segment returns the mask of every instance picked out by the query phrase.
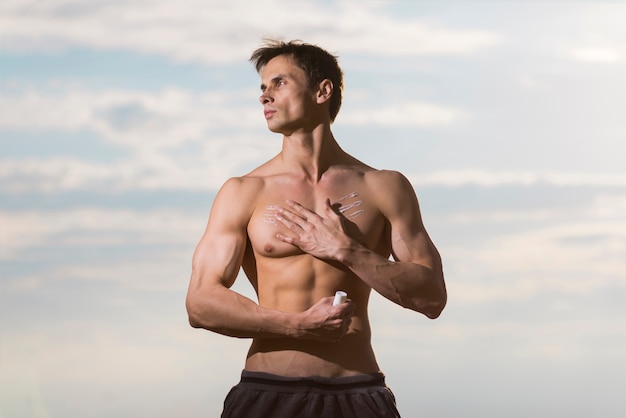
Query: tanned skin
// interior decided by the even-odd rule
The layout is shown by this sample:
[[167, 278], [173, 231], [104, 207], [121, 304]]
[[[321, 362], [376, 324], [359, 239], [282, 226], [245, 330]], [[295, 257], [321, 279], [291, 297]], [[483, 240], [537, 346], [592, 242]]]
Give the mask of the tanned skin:
[[[289, 56], [280, 55], [268, 61], [261, 73], [261, 101], [268, 128], [284, 137], [280, 154], [245, 176], [229, 179], [216, 196], [205, 232], [194, 253], [187, 305], [190, 325], [234, 337], [253, 339], [245, 365], [245, 370], [293, 377], [318, 376], [334, 377], [380, 372], [371, 343], [368, 303], [372, 289], [397, 304], [432, 318], [438, 317], [447, 302], [440, 256], [424, 228], [417, 199], [410, 183], [399, 173], [371, 168], [343, 151], [334, 138], [330, 128], [329, 103], [334, 88], [330, 79], [309, 87], [304, 71]], [[231, 289], [241, 266], [258, 295], [258, 304]], [[349, 301], [332, 307], [333, 295], [338, 290], [347, 291]]]

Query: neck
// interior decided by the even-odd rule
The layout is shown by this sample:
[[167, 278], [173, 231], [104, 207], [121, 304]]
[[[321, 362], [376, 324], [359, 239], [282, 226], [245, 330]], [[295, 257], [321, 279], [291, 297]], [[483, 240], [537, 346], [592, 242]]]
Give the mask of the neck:
[[321, 124], [309, 132], [299, 132], [283, 136], [283, 143], [281, 155], [283, 163], [287, 170], [296, 174], [301, 174], [309, 181], [317, 183], [330, 166], [337, 163], [345, 154], [336, 141], [333, 136], [329, 125], [325, 124]]

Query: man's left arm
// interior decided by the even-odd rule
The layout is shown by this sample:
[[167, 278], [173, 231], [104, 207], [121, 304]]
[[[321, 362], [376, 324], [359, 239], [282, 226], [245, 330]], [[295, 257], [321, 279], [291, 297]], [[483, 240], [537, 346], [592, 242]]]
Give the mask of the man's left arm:
[[424, 228], [416, 195], [411, 185], [406, 178], [399, 173], [391, 171], [375, 172], [371, 180], [373, 189], [378, 191], [377, 203], [381, 212], [388, 220], [391, 230], [391, 247], [394, 260], [389, 259], [369, 249], [348, 236], [343, 227], [342, 217], [333, 210], [329, 201], [321, 214], [314, 213], [294, 202], [289, 202], [289, 210], [282, 210], [277, 218], [295, 234], [290, 236], [278, 235], [279, 239], [297, 246], [307, 253], [319, 258], [339, 261], [350, 269], [354, 274], [379, 293], [395, 303], [423, 314], [432, 319], [437, 318], [445, 306], [447, 297], [440, 255]]
[[391, 230], [390, 236], [393, 261], [386, 258], [351, 239], [349, 248], [338, 251], [337, 259], [371, 287], [388, 299], [402, 306], [422, 313], [432, 319], [437, 318], [445, 306], [447, 297], [440, 255], [424, 227], [417, 198], [409, 181], [399, 173], [391, 171], [373, 172], [373, 190], [377, 190], [377, 203], [381, 212], [388, 220]]

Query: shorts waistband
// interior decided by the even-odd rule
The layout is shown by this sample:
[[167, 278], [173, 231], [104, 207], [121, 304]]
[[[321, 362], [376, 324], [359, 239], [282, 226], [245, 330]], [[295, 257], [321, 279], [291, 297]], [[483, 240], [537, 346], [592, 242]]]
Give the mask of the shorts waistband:
[[376, 386], [385, 386], [385, 375], [381, 372], [351, 376], [335, 377], [312, 376], [304, 377], [289, 377], [260, 372], [254, 372], [243, 370], [241, 377], [241, 383], [248, 384], [257, 384], [294, 389], [298, 387], [307, 388], [316, 388], [324, 390], [348, 390]]

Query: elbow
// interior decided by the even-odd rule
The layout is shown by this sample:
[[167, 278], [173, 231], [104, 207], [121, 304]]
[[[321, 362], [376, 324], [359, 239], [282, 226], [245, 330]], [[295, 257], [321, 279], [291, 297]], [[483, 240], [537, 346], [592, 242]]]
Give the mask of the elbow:
[[430, 319], [436, 319], [440, 316], [442, 312], [445, 307], [446, 303], [444, 300], [443, 302], [430, 305], [427, 309], [423, 311], [424, 315], [428, 317]]
[[441, 314], [446, 305], [446, 299], [444, 298], [442, 299], [425, 301], [423, 300], [418, 301], [414, 301], [414, 303], [407, 304], [403, 304], [402, 306], [413, 311], [421, 313], [430, 319], [434, 319], [438, 318]]
[[200, 321], [199, 321], [197, 317], [191, 314], [188, 315], [189, 325], [193, 328], [197, 328], [195, 329], [202, 328], [203, 328]]
[[447, 291], [443, 277], [443, 274], [441, 274], [441, 280], [435, 288], [429, 302], [428, 310], [424, 313], [428, 318], [433, 319], [438, 318], [441, 314], [447, 303]]
[[193, 291], [188, 292], [185, 303], [189, 323], [192, 328], [200, 328], [216, 332], [224, 326], [223, 315], [219, 315], [220, 309], [220, 295], [216, 293], [213, 289], [206, 289], [202, 291]]
[[430, 302], [428, 307], [423, 313], [430, 319], [437, 319], [441, 314], [447, 303], [447, 294], [445, 288], [438, 297], [434, 300]]
[[435, 270], [430, 270], [430, 274], [421, 280], [415, 280], [419, 283], [409, 291], [403, 292], [409, 296], [408, 298], [402, 298], [402, 294], [398, 294], [400, 304], [404, 307], [424, 315], [430, 319], [437, 319], [441, 314], [447, 303], [447, 292], [442, 270], [439, 269]]
[[198, 329], [203, 329], [215, 332], [220, 332], [222, 325], [219, 321], [217, 316], [210, 301], [206, 296], [202, 298], [192, 296], [187, 298], [186, 307], [189, 325], [193, 328]]
[[199, 304], [190, 297], [187, 297], [186, 303], [186, 307], [188, 318], [189, 323], [192, 328], [205, 328], [204, 322], [202, 320], [203, 316], [199, 307]]
[[405, 306], [405, 307], [417, 312], [421, 313], [430, 319], [437, 319], [441, 314], [447, 303], [447, 294], [444, 288], [435, 295], [431, 295], [425, 298], [423, 297], [413, 300], [411, 304]]

